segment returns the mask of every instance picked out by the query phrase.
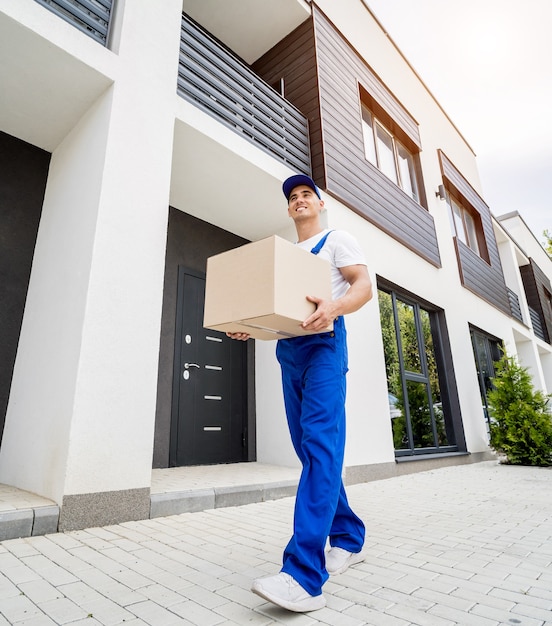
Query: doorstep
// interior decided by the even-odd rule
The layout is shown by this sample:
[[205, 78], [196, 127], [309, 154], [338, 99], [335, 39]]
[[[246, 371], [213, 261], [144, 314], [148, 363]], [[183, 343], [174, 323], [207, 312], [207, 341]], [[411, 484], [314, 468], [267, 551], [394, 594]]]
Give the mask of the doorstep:
[[300, 474], [300, 469], [283, 467], [252, 462], [231, 464], [186, 467], [152, 470], [150, 518], [211, 509], [242, 505], [287, 497], [295, 495]]
[[[150, 494], [150, 518], [267, 501], [295, 495], [301, 470], [253, 462], [231, 464], [160, 469], [153, 469]], [[14, 487], [0, 484], [0, 541], [11, 539], [57, 533], [60, 509], [54, 501]]]
[[0, 541], [14, 538], [34, 536], [57, 532], [59, 516], [59, 506], [54, 502], [48, 499], [29, 492], [6, 485], [0, 484]]

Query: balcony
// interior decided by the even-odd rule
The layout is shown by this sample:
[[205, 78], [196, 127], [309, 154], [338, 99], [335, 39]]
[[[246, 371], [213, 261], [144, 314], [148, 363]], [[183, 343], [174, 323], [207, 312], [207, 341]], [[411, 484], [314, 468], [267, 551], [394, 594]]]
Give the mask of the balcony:
[[523, 317], [518, 296], [514, 291], [507, 287], [508, 296], [512, 317], [523, 323]]
[[312, 13], [311, 0], [183, 0], [182, 11], [247, 63], [251, 65], [265, 53], [291, 33], [306, 20], [310, 18]]
[[108, 38], [111, 13], [113, 0], [34, 0], [106, 47]]
[[529, 310], [531, 322], [535, 335], [542, 340], [547, 341], [542, 322], [541, 317], [538, 311], [529, 306]]
[[38, 1], [4, 3], [0, 12], [0, 83], [2, 87], [2, 103], [0, 107], [0, 127], [2, 131], [52, 153], [98, 98], [115, 80], [115, 66], [113, 62], [113, 53], [105, 46], [99, 45], [90, 37], [81, 37], [80, 33], [58, 16], [51, 6]]
[[183, 14], [177, 91], [179, 95], [207, 113], [229, 128], [291, 168], [295, 171], [311, 174], [309, 143], [308, 121], [301, 113], [261, 79], [243, 62], [185, 14]]

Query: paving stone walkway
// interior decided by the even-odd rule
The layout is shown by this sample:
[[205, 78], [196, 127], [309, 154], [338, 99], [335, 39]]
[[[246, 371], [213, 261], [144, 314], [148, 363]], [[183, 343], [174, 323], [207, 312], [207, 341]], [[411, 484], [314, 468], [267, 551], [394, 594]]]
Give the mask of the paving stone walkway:
[[71, 625], [238, 625], [268, 626], [274, 624], [352, 626], [513, 626], [552, 626], [552, 469], [502, 466], [493, 461], [424, 472], [348, 487], [350, 501], [367, 526], [366, 560], [326, 583], [327, 608], [307, 614], [293, 614], [267, 603], [249, 591], [252, 578], [278, 572], [283, 548], [290, 536], [294, 498], [164, 517], [101, 528], [10, 540], [0, 543], [0, 623], [22, 626]]

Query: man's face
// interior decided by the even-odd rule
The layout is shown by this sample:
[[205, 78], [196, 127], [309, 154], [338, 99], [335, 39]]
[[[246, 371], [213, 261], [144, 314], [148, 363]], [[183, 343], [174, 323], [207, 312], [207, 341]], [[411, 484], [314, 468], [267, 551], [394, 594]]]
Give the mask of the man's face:
[[294, 188], [289, 196], [288, 207], [288, 214], [294, 221], [310, 219], [319, 215], [322, 210], [323, 203], [312, 189], [305, 185], [301, 185]]

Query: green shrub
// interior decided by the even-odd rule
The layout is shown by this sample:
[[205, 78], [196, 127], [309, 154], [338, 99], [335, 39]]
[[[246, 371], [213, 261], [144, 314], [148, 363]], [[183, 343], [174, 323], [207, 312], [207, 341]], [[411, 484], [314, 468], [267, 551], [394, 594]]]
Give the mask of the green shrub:
[[496, 375], [493, 380], [494, 388], [488, 394], [488, 398], [491, 421], [490, 426], [490, 445], [497, 452], [505, 455], [508, 463], [517, 465], [548, 466], [552, 465], [552, 417], [548, 410], [548, 403], [551, 396], [533, 388], [531, 378], [526, 368], [519, 365], [513, 357], [505, 355], [496, 364]]

